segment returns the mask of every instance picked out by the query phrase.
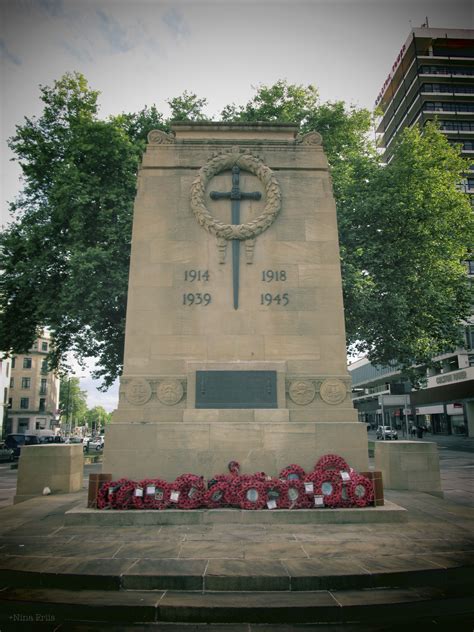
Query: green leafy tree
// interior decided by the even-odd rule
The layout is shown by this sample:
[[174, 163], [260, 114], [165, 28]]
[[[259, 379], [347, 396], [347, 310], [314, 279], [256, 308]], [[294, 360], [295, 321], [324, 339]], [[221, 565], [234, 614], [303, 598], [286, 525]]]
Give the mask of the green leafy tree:
[[60, 415], [63, 428], [68, 426], [68, 430], [73, 426], [82, 426], [85, 422], [87, 411], [87, 396], [86, 392], [80, 389], [80, 380], [76, 377], [70, 377], [66, 375], [61, 377], [60, 384]]
[[357, 288], [352, 296], [354, 313], [349, 315], [350, 331], [356, 349], [367, 353], [372, 361], [385, 365], [394, 360], [407, 368], [413, 363], [429, 363], [431, 358], [460, 343], [460, 320], [467, 317], [471, 310], [470, 288], [463, 261], [473, 244], [474, 230], [473, 215], [467, 197], [457, 186], [469, 166], [456, 148], [451, 146], [433, 123], [428, 123], [421, 132], [419, 128], [405, 129], [398, 140], [391, 163], [375, 169], [359, 168], [348, 187], [340, 219], [340, 229], [347, 275]]
[[84, 418], [85, 423], [88, 427], [89, 431], [96, 433], [97, 432], [105, 427], [105, 425], [109, 424], [111, 420], [111, 414], [106, 411], [102, 406], [96, 406], [86, 411]]
[[136, 173], [140, 157], [140, 142], [133, 143], [122, 127], [114, 122], [104, 122], [97, 118], [97, 92], [91, 91], [82, 75], [66, 75], [51, 88], [42, 87], [43, 115], [36, 120], [27, 119], [9, 142], [23, 170], [24, 188], [18, 200], [11, 205], [17, 220], [1, 235], [0, 250], [2, 273], [0, 277], [0, 298], [1, 302], [0, 335], [3, 347], [18, 352], [29, 348], [39, 328], [46, 326], [53, 332], [54, 342], [50, 360], [52, 366], [57, 366], [70, 349], [80, 358], [97, 357], [99, 366], [96, 376], [103, 377], [106, 385], [111, 383], [119, 370], [122, 360], [133, 198], [135, 194]]
[[203, 108], [207, 105], [207, 100], [198, 98], [196, 94], [185, 91], [182, 95], [166, 101], [170, 108], [171, 112], [170, 121], [202, 121], [207, 119], [203, 112]]

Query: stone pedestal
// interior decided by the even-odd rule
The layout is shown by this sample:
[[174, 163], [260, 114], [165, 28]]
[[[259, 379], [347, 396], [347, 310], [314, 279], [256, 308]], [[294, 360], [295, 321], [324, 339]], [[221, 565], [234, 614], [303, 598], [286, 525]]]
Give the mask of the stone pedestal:
[[376, 441], [375, 446], [375, 470], [381, 470], [385, 488], [390, 489], [420, 491], [443, 497], [441, 485], [438, 450], [437, 444], [433, 442], [409, 441]]
[[[206, 123], [176, 125], [171, 135], [153, 130], [140, 171], [134, 213], [124, 364], [118, 407], [106, 436], [103, 471], [129, 477], [161, 476], [169, 479], [189, 470], [202, 475], [225, 471], [228, 460], [238, 460], [246, 471], [263, 470], [272, 475], [293, 461], [309, 469], [322, 453], [339, 453], [354, 467], [367, 470], [367, 439], [365, 425], [359, 424], [351, 399], [351, 381], [347, 369], [336, 211], [329, 172], [319, 133], [298, 137], [296, 127], [280, 124], [245, 125]], [[262, 402], [238, 375], [240, 371], [269, 373], [268, 386], [263, 379]], [[229, 387], [229, 374], [236, 376], [234, 391], [217, 408], [207, 402], [210, 387], [218, 397]], [[202, 376], [223, 375], [221, 389]]]
[[83, 485], [83, 473], [84, 461], [82, 444], [72, 445], [54, 444], [22, 446], [18, 467], [17, 492], [14, 498], [15, 504], [43, 494], [44, 487], [49, 487], [52, 494], [59, 493], [66, 493], [80, 491]]

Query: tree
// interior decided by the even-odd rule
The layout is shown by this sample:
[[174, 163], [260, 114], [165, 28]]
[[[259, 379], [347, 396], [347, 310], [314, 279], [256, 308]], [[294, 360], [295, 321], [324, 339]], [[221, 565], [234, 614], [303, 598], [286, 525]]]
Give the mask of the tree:
[[78, 377], [61, 376], [60, 385], [60, 400], [59, 404], [61, 413], [62, 425], [67, 427], [69, 431], [74, 426], [80, 426], [84, 425], [87, 408], [87, 396], [86, 392], [80, 389], [80, 381]]
[[3, 347], [20, 353], [30, 347], [40, 327], [47, 326], [53, 333], [53, 347], [50, 356], [51, 366], [57, 367], [70, 349], [80, 358], [96, 357], [100, 366], [95, 375], [103, 377], [106, 386], [112, 382], [120, 368], [122, 360], [133, 198], [135, 194], [136, 173], [140, 157], [140, 143], [132, 141], [117, 123], [97, 119], [97, 93], [89, 89], [84, 77], [77, 75], [66, 75], [51, 88], [42, 87], [43, 115], [37, 120], [27, 119], [9, 142], [22, 168], [25, 182], [23, 193], [11, 206], [18, 219], [1, 235], [0, 250], [2, 274], [0, 278], [0, 298], [1, 302], [0, 335]]
[[196, 94], [185, 91], [182, 95], [166, 101], [170, 108], [171, 112], [170, 121], [199, 121], [208, 120], [204, 114], [203, 109], [207, 104], [207, 100], [198, 98]]
[[111, 422], [111, 414], [106, 411], [102, 406], [96, 406], [91, 409], [87, 410], [84, 417], [85, 425], [87, 425], [88, 429], [93, 432], [97, 432], [101, 429], [107, 424]]
[[421, 132], [420, 128], [405, 129], [398, 140], [391, 163], [374, 169], [360, 169], [355, 173], [341, 206], [340, 229], [344, 255], [346, 285], [349, 279], [357, 286], [352, 293], [349, 313], [350, 333], [356, 349], [367, 353], [372, 362], [384, 365], [396, 360], [403, 368], [416, 363], [429, 363], [431, 358], [461, 343], [459, 322], [471, 313], [470, 287], [463, 261], [472, 246], [474, 231], [473, 215], [467, 197], [457, 186], [469, 166], [456, 148], [451, 146], [433, 123], [428, 123]]

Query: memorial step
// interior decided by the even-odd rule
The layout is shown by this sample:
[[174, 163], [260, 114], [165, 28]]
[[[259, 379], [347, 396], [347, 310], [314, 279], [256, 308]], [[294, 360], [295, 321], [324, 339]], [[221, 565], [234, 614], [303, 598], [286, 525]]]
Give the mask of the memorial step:
[[474, 570], [473, 566], [436, 567], [428, 561], [422, 559], [385, 561], [378, 570], [365, 570], [341, 559], [327, 559], [321, 562], [311, 559], [279, 560], [167, 559], [107, 559], [59, 558], [57, 566], [53, 562], [45, 564], [44, 558], [26, 558], [22, 556], [12, 556], [0, 562], [0, 585], [16, 588], [47, 589], [118, 591], [132, 591], [169, 590], [209, 592], [241, 592], [249, 594], [253, 591], [275, 593], [334, 590], [373, 590], [425, 586], [442, 588], [449, 585], [451, 589], [458, 587], [474, 586]]
[[286, 592], [236, 592], [122, 591], [86, 591], [50, 589], [6, 588], [0, 591], [0, 625], [49, 623], [58, 626], [63, 623], [78, 622], [104, 622], [121, 624], [154, 622], [190, 624], [201, 623], [224, 623], [310, 624], [314, 626], [325, 624], [361, 624], [382, 621], [393, 623], [411, 622], [410, 624], [445, 620], [449, 617], [451, 622], [466, 620], [474, 611], [472, 592], [468, 586], [462, 592], [458, 587], [454, 596], [453, 590], [421, 586], [416, 588], [399, 589]]

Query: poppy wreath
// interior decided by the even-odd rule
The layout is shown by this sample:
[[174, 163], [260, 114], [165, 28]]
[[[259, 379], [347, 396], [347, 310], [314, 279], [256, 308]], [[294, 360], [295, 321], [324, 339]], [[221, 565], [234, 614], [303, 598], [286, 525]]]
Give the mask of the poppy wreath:
[[230, 482], [235, 478], [230, 475], [222, 474], [217, 474], [207, 481], [207, 486], [208, 490], [215, 485], [219, 483], [225, 483], [230, 484]]
[[364, 507], [374, 502], [374, 489], [373, 482], [369, 479], [359, 474], [353, 473], [350, 480], [347, 485], [348, 494], [353, 504], [359, 507]]
[[266, 480], [264, 484], [265, 492], [265, 504], [274, 500], [276, 504], [276, 508], [280, 509], [285, 507], [286, 498], [284, 493], [285, 491], [285, 483], [276, 478], [271, 478], [270, 480]]
[[[170, 484], [165, 480], [159, 478], [147, 479], [140, 482], [139, 486], [143, 491], [143, 497], [134, 497], [134, 502], [138, 505], [142, 500], [140, 508], [147, 509], [160, 509], [158, 510], [166, 509], [170, 503]], [[147, 493], [147, 490], [151, 490], [151, 488], [155, 488], [152, 493]]]
[[98, 491], [96, 501], [98, 509], [104, 509], [110, 506], [110, 500], [108, 490], [114, 483], [110, 481], [102, 484]]
[[136, 488], [138, 484], [134, 481], [129, 480], [122, 484], [119, 490], [118, 489], [114, 496], [114, 501], [113, 508], [122, 510], [127, 509], [133, 509], [134, 507], [133, 501], [134, 497], [134, 493]]
[[228, 469], [232, 476], [238, 476], [240, 473], [240, 465], [238, 461], [233, 460], [228, 463]]
[[229, 481], [224, 481], [215, 482], [205, 493], [203, 500], [204, 505], [209, 508], [218, 508], [224, 506], [228, 504], [226, 498], [226, 493], [229, 487]]
[[261, 483], [264, 483], [266, 479], [265, 473], [261, 472], [252, 475], [248, 474], [244, 474], [233, 477], [227, 491], [226, 496], [227, 503], [236, 507], [240, 507], [241, 500], [240, 493], [242, 486], [249, 482], [257, 481]]
[[317, 470], [330, 470], [349, 471], [349, 466], [345, 460], [341, 457], [337, 455], [333, 454], [328, 454], [320, 458], [316, 463], [314, 469]]
[[194, 509], [201, 506], [205, 492], [204, 477], [189, 473], [178, 476], [172, 485], [171, 491], [179, 491], [179, 497], [177, 501], [177, 507], [181, 509]]
[[312, 480], [314, 487], [314, 495], [322, 495], [324, 500], [324, 505], [330, 507], [340, 506], [342, 490], [342, 482], [339, 471], [331, 470], [316, 470], [307, 477], [306, 480]]
[[102, 485], [99, 491], [97, 498], [97, 507], [100, 509], [111, 508], [115, 508], [115, 498], [117, 493], [123, 484], [127, 483], [128, 479], [123, 478], [116, 481], [111, 481]]
[[279, 479], [292, 480], [301, 480], [305, 479], [306, 473], [302, 467], [296, 464], [289, 464], [286, 468], [282, 469], [279, 475]]
[[353, 503], [351, 495], [348, 488], [348, 481], [342, 481], [341, 493], [341, 497], [340, 502], [338, 506], [342, 508], [348, 508], [353, 506]]
[[264, 483], [257, 479], [253, 478], [253, 480], [245, 482], [239, 489], [238, 496], [241, 509], [250, 510], [262, 509], [266, 504], [266, 491]]
[[245, 475], [238, 475], [232, 478], [226, 491], [225, 495], [227, 503], [231, 506], [240, 507], [240, 496], [239, 496], [241, 488], [245, 483], [253, 481], [253, 475], [243, 474]]
[[313, 506], [312, 501], [313, 496], [309, 496], [305, 491], [305, 486], [303, 480], [291, 479], [281, 483], [282, 487], [282, 501], [281, 508], [293, 509], [310, 508]]

